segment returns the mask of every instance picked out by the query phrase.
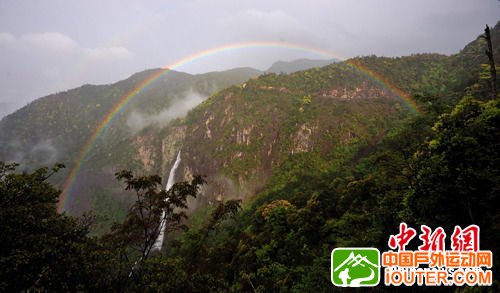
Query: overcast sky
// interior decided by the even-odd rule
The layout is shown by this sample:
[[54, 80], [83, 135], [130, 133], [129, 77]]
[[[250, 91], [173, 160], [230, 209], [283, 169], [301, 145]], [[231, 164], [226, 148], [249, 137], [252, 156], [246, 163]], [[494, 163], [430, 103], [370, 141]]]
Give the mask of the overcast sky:
[[[500, 18], [500, 1], [496, 0], [291, 0], [163, 0], [0, 0], [0, 117], [36, 98], [87, 83], [97, 84], [110, 83], [126, 78], [135, 72], [149, 68], [164, 67], [204, 50], [242, 42], [287, 42], [328, 51], [333, 55], [345, 58], [361, 55], [399, 56], [422, 52], [455, 53], [482, 32], [485, 24], [494, 25]], [[267, 69], [273, 61], [303, 58], [324, 59], [328, 56], [301, 50], [280, 48], [249, 48], [222, 52], [198, 59], [175, 69], [195, 73], [245, 66]]]

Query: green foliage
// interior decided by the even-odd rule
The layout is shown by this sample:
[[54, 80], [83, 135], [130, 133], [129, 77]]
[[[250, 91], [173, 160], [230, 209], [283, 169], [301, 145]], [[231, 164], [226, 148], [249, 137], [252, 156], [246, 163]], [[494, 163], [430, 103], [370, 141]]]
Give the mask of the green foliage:
[[301, 101], [300, 103], [299, 112], [303, 113], [305, 110], [306, 106], [311, 104], [312, 100], [310, 99], [312, 99], [310, 95], [306, 95], [304, 96], [303, 96]]
[[97, 235], [103, 235], [108, 233], [113, 223], [119, 222], [123, 222], [126, 216], [127, 205], [122, 201], [106, 192], [103, 190], [91, 190], [92, 195], [91, 202], [92, 206], [91, 209], [94, 216], [94, 225], [93, 229], [92, 234]]
[[37, 291], [86, 291], [107, 290], [109, 284], [104, 273], [107, 268], [104, 257], [99, 254], [100, 246], [94, 239], [87, 236], [90, 228], [90, 222], [85, 218], [78, 220], [56, 212], [56, 204], [59, 193], [46, 180], [63, 166], [57, 165], [49, 171], [47, 167], [38, 169], [31, 173], [16, 173], [16, 165], [0, 163], [0, 291], [13, 292], [28, 290]]
[[135, 282], [143, 276], [138, 270], [143, 261], [147, 259], [152, 251], [153, 246], [160, 233], [162, 225], [165, 225], [165, 231], [170, 231], [181, 228], [182, 221], [187, 217], [185, 212], [188, 197], [196, 197], [199, 188], [205, 181], [199, 176], [195, 176], [191, 182], [183, 182], [174, 184], [172, 188], [167, 191], [162, 188], [160, 177], [156, 175], [146, 176], [134, 176], [132, 172], [128, 170], [123, 170], [116, 173], [117, 179], [124, 181], [126, 185], [125, 189], [134, 191], [137, 199], [130, 209], [125, 219], [122, 223], [114, 225], [110, 234], [104, 236], [107, 241], [112, 242], [121, 259], [125, 258], [127, 261], [125, 265], [126, 269], [125, 273], [133, 275]]
[[[57, 161], [66, 163], [69, 171], [75, 164], [74, 160], [88, 140], [96, 131], [100, 123], [115, 106], [134, 89], [162, 69], [153, 69], [137, 73], [124, 80], [108, 85], [86, 85], [73, 89], [53, 94], [36, 100], [0, 121], [0, 161], [15, 161], [21, 163], [23, 169], [35, 170], [39, 167], [52, 164]], [[82, 203], [72, 208], [71, 213], [78, 214], [91, 204], [92, 190], [99, 188], [104, 189], [108, 192], [115, 192], [110, 196], [125, 202], [129, 199], [123, 196], [112, 177], [103, 170], [116, 169], [130, 169], [139, 170], [144, 167], [136, 158], [136, 150], [134, 146], [134, 137], [127, 124], [130, 114], [135, 111], [146, 115], [156, 115], [193, 91], [202, 96], [207, 97], [221, 89], [240, 83], [261, 73], [251, 68], [241, 68], [231, 70], [194, 75], [173, 71], [166, 72], [127, 103], [126, 107], [116, 115], [99, 135], [82, 166], [80, 173], [93, 174], [89, 176], [78, 176], [76, 184], [88, 187], [89, 192], [80, 192], [70, 191], [69, 197], [78, 197]], [[63, 170], [51, 178], [52, 183], [60, 185], [69, 173]], [[95, 179], [106, 176], [111, 177], [107, 181]]]
[[[500, 183], [498, 179], [498, 136], [499, 116], [498, 101], [481, 102], [469, 97], [458, 104], [451, 113], [442, 114], [431, 130], [432, 118], [416, 118], [403, 126], [375, 146], [359, 145], [348, 151], [343, 163], [333, 163], [329, 168], [321, 167], [323, 163], [311, 153], [293, 156], [281, 166], [268, 185], [246, 210], [242, 211], [235, 219], [221, 226], [214, 239], [203, 246], [203, 258], [196, 261], [204, 280], [212, 279], [219, 290], [264, 291], [288, 292], [315, 288], [315, 292], [330, 291], [329, 276], [329, 255], [333, 247], [351, 246], [371, 246], [386, 249], [388, 236], [404, 221], [415, 224], [424, 223], [433, 227], [441, 225], [451, 234], [452, 226], [480, 223], [484, 247], [496, 250], [498, 241], [496, 227], [498, 213], [494, 203], [498, 194]], [[198, 246], [189, 244], [203, 238], [201, 232], [190, 231], [187, 238], [170, 248], [173, 255], [197, 254]], [[473, 222], [462, 199], [468, 199], [475, 217]]]
[[463, 225], [474, 223], [484, 227], [489, 226], [497, 220], [498, 212], [487, 213], [497, 200], [500, 183], [500, 136], [500, 109], [498, 100], [493, 100], [486, 102], [479, 101], [470, 96], [464, 98], [455, 108], [452, 112], [443, 114], [434, 125], [432, 135], [415, 155], [413, 164], [414, 174], [412, 181], [412, 191], [409, 197], [409, 202], [418, 220], [424, 219], [434, 225], [448, 226], [456, 224]]

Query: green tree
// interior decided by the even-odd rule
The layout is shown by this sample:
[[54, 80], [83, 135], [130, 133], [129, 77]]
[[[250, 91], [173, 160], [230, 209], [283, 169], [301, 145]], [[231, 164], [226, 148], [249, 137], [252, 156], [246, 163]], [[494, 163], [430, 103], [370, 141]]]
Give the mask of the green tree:
[[436, 225], [450, 224], [485, 223], [492, 206], [492, 201], [498, 193], [500, 182], [500, 115], [499, 100], [482, 102], [470, 97], [465, 97], [451, 113], [441, 115], [439, 120], [435, 123], [433, 135], [415, 155], [413, 166], [415, 172], [412, 184], [412, 193], [410, 200], [416, 215], [432, 221]]
[[124, 222], [114, 225], [110, 234], [105, 236], [104, 241], [113, 244], [113, 249], [118, 255], [121, 270], [118, 274], [119, 283], [127, 282], [128, 277], [132, 277], [135, 284], [139, 283], [142, 275], [140, 268], [142, 262], [150, 256], [154, 244], [160, 232], [160, 222], [165, 223], [167, 231], [182, 228], [182, 221], [187, 217], [185, 212], [188, 197], [196, 197], [199, 187], [204, 181], [201, 176], [195, 176], [191, 182], [184, 182], [176, 183], [168, 192], [162, 188], [161, 179], [158, 175], [142, 176], [134, 176], [132, 171], [124, 170], [116, 173], [117, 179], [124, 181], [126, 185], [125, 189], [134, 191], [137, 199], [130, 209]]
[[41, 168], [31, 173], [16, 173], [17, 164], [0, 164], [0, 291], [15, 292], [26, 290], [45, 291], [72, 291], [85, 290], [92, 291], [109, 289], [109, 284], [107, 278], [105, 259], [100, 255], [101, 247], [95, 239], [88, 237], [91, 222], [87, 218], [77, 219], [56, 212], [56, 203], [60, 192], [46, 182], [48, 178], [64, 166], [56, 165], [50, 170], [46, 168]]
[[500, 189], [500, 103], [498, 99], [484, 102], [468, 96], [459, 103], [452, 112], [441, 115], [433, 129], [434, 133], [416, 154], [413, 163], [413, 173], [408, 201], [409, 207], [417, 222], [424, 223], [431, 226], [443, 226], [449, 231], [453, 231], [453, 225], [466, 226], [470, 224], [478, 224], [481, 228], [481, 247], [497, 251], [500, 232], [498, 224], [500, 220], [497, 203]]

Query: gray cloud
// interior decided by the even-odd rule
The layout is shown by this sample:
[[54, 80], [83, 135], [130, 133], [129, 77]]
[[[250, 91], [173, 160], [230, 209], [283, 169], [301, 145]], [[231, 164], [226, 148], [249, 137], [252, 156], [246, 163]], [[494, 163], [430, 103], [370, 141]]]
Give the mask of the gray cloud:
[[0, 118], [7, 115], [16, 109], [16, 105], [14, 103], [10, 102], [0, 102]]
[[206, 98], [199, 94], [191, 90], [174, 100], [170, 106], [153, 115], [134, 111], [129, 116], [126, 123], [132, 133], [136, 133], [141, 130], [149, 126], [164, 127], [174, 119], [182, 117], [186, 115], [188, 111], [192, 109], [202, 102]]
[[[211, 1], [203, 0], [170, 1], [154, 0], [135, 1], [131, 0], [98, 0], [76, 1], [51, 0], [43, 1], [17, 0], [5, 0], [0, 2], [0, 102], [14, 102], [19, 105], [42, 95], [87, 83], [109, 83], [126, 77], [139, 70], [167, 66], [201, 51], [234, 43], [260, 41], [286, 41], [322, 49], [344, 57], [374, 54], [389, 56], [397, 56], [420, 52], [455, 53], [481, 33], [486, 23], [493, 25], [498, 21], [499, 1], [495, 0], [426, 0], [412, 1], [390, 0], [377, 1], [369, 0], [248, 0], [244, 1], [224, 0]], [[294, 50], [261, 48], [229, 51], [204, 57], [182, 65], [177, 70], [195, 73], [245, 66], [266, 69], [273, 61], [303, 58], [323, 58], [313, 53]]]
[[6, 161], [19, 163], [21, 167], [26, 169], [33, 168], [37, 166], [49, 166], [62, 161], [66, 150], [63, 144], [59, 142], [56, 142], [52, 139], [43, 139], [32, 145], [27, 145], [17, 140], [9, 140], [6, 146], [10, 151], [5, 158]]
[[0, 68], [0, 102], [8, 103], [10, 108], [17, 108], [38, 97], [44, 95], [78, 86], [84, 83], [108, 83], [124, 77], [123, 69], [127, 69], [122, 64], [133, 59], [133, 54], [125, 48], [121, 47], [95, 48], [84, 48], [68, 36], [55, 32], [32, 33], [16, 36], [10, 33], [2, 32], [0, 36], [0, 60], [2, 64]]
[[44, 166], [51, 165], [57, 162], [59, 157], [60, 152], [52, 142], [51, 140], [45, 140], [38, 143], [31, 148], [29, 156], [35, 160], [36, 160], [37, 166]]

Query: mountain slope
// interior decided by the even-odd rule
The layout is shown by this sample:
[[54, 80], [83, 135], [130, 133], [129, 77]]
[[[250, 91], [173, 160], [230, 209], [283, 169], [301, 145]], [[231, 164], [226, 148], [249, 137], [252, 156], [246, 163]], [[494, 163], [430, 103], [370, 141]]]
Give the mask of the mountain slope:
[[[421, 54], [393, 58], [370, 56], [351, 59], [340, 63], [286, 75], [266, 74], [241, 85], [228, 88], [211, 97], [188, 114], [186, 118], [173, 124], [159, 132], [153, 130], [142, 133], [135, 142], [136, 155], [151, 172], [166, 174], [178, 151], [182, 150], [184, 174], [179, 174], [178, 180], [187, 179], [194, 174], [207, 175], [209, 184], [204, 193], [205, 200], [212, 201], [219, 198], [247, 198], [254, 195], [266, 185], [270, 177], [279, 167], [298, 154], [307, 153], [320, 162], [332, 162], [347, 153], [367, 152], [386, 136], [396, 133], [413, 114], [407, 103], [402, 101], [401, 93], [418, 105], [421, 112], [438, 113], [453, 107], [467, 90], [464, 86], [465, 81], [478, 82], [478, 77], [470, 67], [480, 68], [479, 60], [484, 60], [482, 51], [466, 52], [467, 48], [484, 46], [483, 39], [477, 39], [459, 53], [451, 56], [435, 54]], [[464, 63], [460, 61], [470, 59], [477, 63]], [[500, 29], [498, 24], [493, 30], [495, 35]]]
[[[161, 69], [153, 69], [137, 73], [126, 79], [110, 85], [87, 85], [38, 99], [0, 120], [0, 160], [19, 162], [25, 169], [34, 169], [40, 166], [61, 162], [68, 167], [51, 178], [52, 182], [61, 187], [86, 142], [96, 130], [98, 124], [122, 98]], [[238, 84], [262, 72], [249, 68], [238, 68], [232, 70], [194, 75], [173, 71], [168, 71], [150, 85], [143, 89], [141, 93], [129, 102], [128, 106], [118, 113], [97, 139], [91, 149], [91, 153], [104, 154], [106, 161], [85, 163], [74, 188], [86, 194], [77, 204], [77, 211], [89, 209], [94, 201], [107, 203], [111, 205], [98, 209], [115, 210], [117, 214], [123, 213], [122, 199], [116, 200], [112, 195], [121, 194], [121, 187], [114, 178], [114, 169], [137, 166], [133, 158], [128, 157], [134, 150], [131, 146], [121, 143], [145, 128], [153, 128], [167, 124], [176, 117], [182, 116], [191, 108], [213, 93], [232, 84]], [[114, 157], [107, 156], [111, 153], [125, 156], [113, 161]], [[94, 167], [95, 172], [91, 173], [84, 172], [88, 166]], [[140, 125], [136, 124], [136, 119], [142, 119]]]
[[[350, 142], [345, 148], [335, 149], [336, 158], [326, 159], [314, 151], [291, 155], [275, 169], [268, 183], [237, 215], [224, 221], [213, 230], [208, 230], [207, 225], [193, 223], [190, 230], [168, 245], [160, 262], [179, 260], [178, 266], [190, 273], [195, 262], [193, 275], [200, 277], [192, 283], [200, 284], [199, 280], [211, 280], [210, 286], [219, 290], [313, 292], [332, 292], [330, 270], [332, 249], [336, 247], [374, 247], [386, 252], [388, 237], [398, 232], [397, 227], [403, 222], [416, 229], [423, 223], [434, 229], [441, 226], [450, 236], [457, 226], [464, 227], [473, 224], [481, 227], [481, 247], [496, 252], [499, 248], [498, 209], [495, 204], [500, 184], [499, 151], [500, 108], [499, 97], [493, 98], [484, 73], [482, 78], [461, 66], [481, 70], [481, 53], [465, 56], [460, 53], [454, 56], [420, 55], [398, 58], [365, 57], [349, 60], [349, 64], [359, 64], [380, 74], [380, 80], [386, 80], [409, 92], [418, 101], [423, 113], [404, 123], [393, 122], [394, 127], [378, 141]], [[311, 87], [306, 82], [295, 88], [316, 90], [333, 85], [320, 77], [323, 70], [336, 68], [337, 77], [342, 75], [334, 65], [312, 74], [318, 82]], [[293, 88], [290, 80], [282, 77], [263, 76], [258, 79]], [[348, 77], [341, 82], [347, 88], [356, 83], [356, 75], [343, 73]], [[493, 282], [491, 289], [498, 292], [498, 269], [492, 268]], [[206, 221], [213, 221], [226, 202], [215, 203], [214, 213]], [[408, 246], [407, 250], [416, 250], [422, 242], [414, 238]], [[235, 89], [226, 104], [236, 95], [251, 96]], [[470, 44], [481, 48], [482, 39]], [[211, 106], [204, 104], [194, 111], [206, 109]], [[311, 105], [318, 102], [314, 95]], [[361, 101], [369, 104], [365, 96]], [[302, 80], [307, 76], [297, 74]], [[270, 90], [267, 82], [265, 90]]]
[[278, 61], [272, 64], [269, 69], [266, 70], [267, 73], [285, 73], [287, 74], [295, 72], [309, 69], [317, 67], [321, 67], [326, 66], [333, 63], [340, 62], [336, 59], [325, 60], [321, 59], [316, 60], [312, 59], [297, 59], [299, 60], [287, 61]]
[[[133, 75], [128, 79], [109, 85], [87, 85], [71, 90], [55, 94], [36, 100], [12, 114], [5, 117], [0, 121], [0, 158], [7, 161], [12, 160], [31, 165], [46, 164], [58, 161], [66, 161], [71, 160], [105, 115], [128, 93], [143, 81], [160, 69], [153, 69], [144, 71]], [[152, 115], [172, 105], [176, 101], [185, 97], [187, 93], [194, 93], [202, 99], [222, 88], [239, 83], [259, 74], [259, 71], [248, 68], [242, 68], [223, 72], [216, 72], [197, 75], [192, 75], [180, 72], [170, 71], [162, 76], [133, 100], [125, 110], [108, 129], [109, 135], [129, 135], [125, 117], [135, 111], [147, 115]], [[37, 156], [38, 149], [48, 152], [43, 156]]]
[[[287, 75], [266, 74], [241, 85], [228, 88], [211, 97], [189, 113], [186, 118], [159, 132], [155, 130], [143, 133], [136, 142], [137, 151], [135, 157], [142, 157], [143, 165], [148, 166], [150, 171], [166, 174], [177, 152], [182, 150], [184, 176], [178, 176], [186, 179], [195, 174], [207, 175], [209, 184], [205, 194], [209, 201], [222, 197], [235, 197], [244, 198], [252, 195], [266, 184], [269, 177], [275, 169], [293, 155], [306, 152], [312, 153], [322, 160], [327, 161], [333, 158], [344, 149], [360, 144], [374, 144], [412, 115], [412, 111], [393, 91], [354, 66], [341, 63]], [[387, 72], [402, 79], [401, 83], [416, 82], [445, 58], [439, 55], [420, 55], [394, 60], [381, 58], [387, 68], [377, 64], [371, 64], [372, 57], [356, 60], [379, 69], [394, 70]], [[402, 77], [397, 74], [398, 64], [409, 66], [414, 74]]]
[[[484, 60], [479, 49], [483, 41], [478, 39], [456, 55], [422, 54], [393, 58], [371, 56], [351, 59], [344, 62], [285, 75], [270, 74], [247, 80], [258, 75], [258, 71], [243, 68], [229, 71], [195, 75], [171, 71], [147, 88], [116, 116], [94, 144], [75, 181], [69, 197], [76, 201], [69, 207], [73, 212], [90, 208], [107, 210], [103, 206], [112, 205], [121, 195], [121, 188], [113, 179], [114, 170], [130, 167], [138, 172], [153, 172], [166, 176], [177, 152], [182, 149], [182, 170], [177, 179], [186, 179], [195, 174], [207, 175], [208, 183], [201, 201], [210, 201], [222, 197], [248, 198], [263, 188], [277, 169], [298, 154], [308, 153], [319, 162], [331, 162], [346, 152], [367, 151], [379, 141], [396, 130], [414, 113], [400, 97], [401, 92], [415, 100], [423, 111], [453, 106], [464, 91], [463, 81], [473, 82], [479, 61]], [[49, 96], [34, 102], [0, 121], [0, 158], [21, 161], [30, 167], [62, 160], [72, 169], [74, 159], [105, 114], [127, 93], [156, 71], [150, 70], [133, 75], [128, 79], [111, 85], [97, 86], [86, 85], [74, 90]], [[181, 102], [192, 99], [193, 93], [197, 98], [216, 93], [184, 117], [180, 117], [188, 107], [175, 111]], [[66, 173], [61, 173], [56, 182], [63, 182]], [[492, 32], [496, 35], [499, 29], [498, 24]]]

